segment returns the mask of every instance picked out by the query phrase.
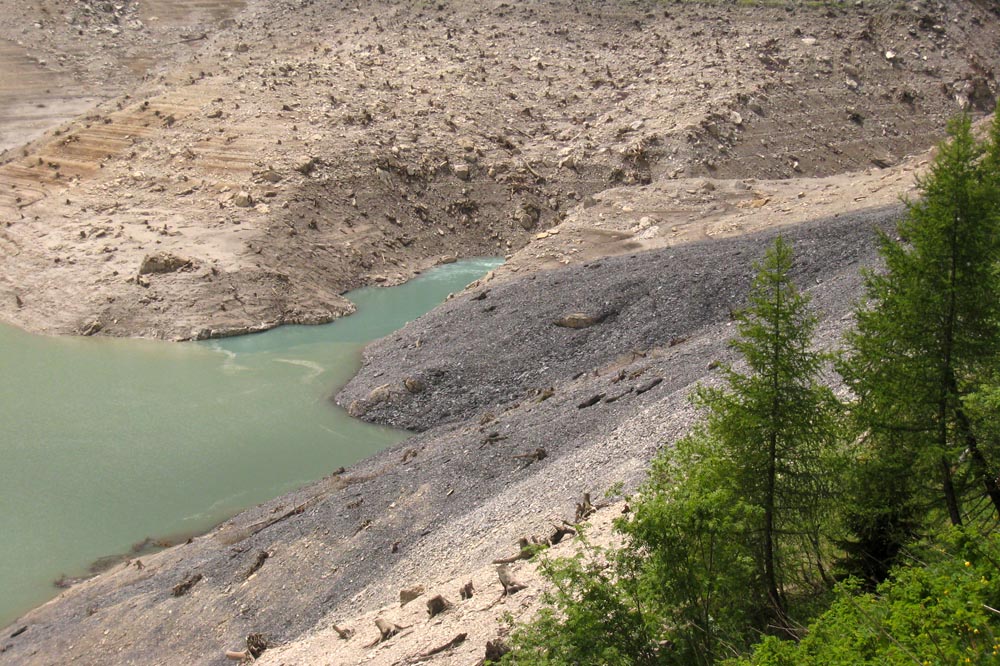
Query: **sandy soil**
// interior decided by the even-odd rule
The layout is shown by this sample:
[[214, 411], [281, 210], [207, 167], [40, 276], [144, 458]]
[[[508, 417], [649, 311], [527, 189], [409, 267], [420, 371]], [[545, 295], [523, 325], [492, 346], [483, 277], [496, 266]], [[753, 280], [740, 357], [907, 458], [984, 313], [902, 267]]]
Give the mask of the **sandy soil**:
[[[580, 233], [550, 237], [517, 260], [531, 268], [608, 251], [724, 234], [804, 217], [805, 206], [851, 209], [853, 178], [807, 185], [767, 185], [768, 180], [830, 175], [897, 164], [902, 156], [928, 148], [940, 135], [946, 119], [964, 106], [977, 113], [992, 107], [998, 36], [995, 18], [975, 2], [899, 6], [879, 3], [849, 9], [585, 3], [563, 1], [403, 3], [188, 1], [113, 4], [48, 0], [38, 4], [2, 0], [0, 52], [14, 74], [0, 83], [0, 131], [8, 148], [0, 157], [0, 319], [32, 330], [189, 339], [255, 330], [286, 322], [322, 322], [352, 309], [339, 294], [360, 284], [396, 282], [454, 255], [512, 254], [607, 188], [638, 185], [639, 209], [613, 190], [599, 198], [608, 205], [574, 217]], [[886, 198], [907, 187], [908, 180], [875, 177]], [[717, 189], [682, 179], [707, 176]]]

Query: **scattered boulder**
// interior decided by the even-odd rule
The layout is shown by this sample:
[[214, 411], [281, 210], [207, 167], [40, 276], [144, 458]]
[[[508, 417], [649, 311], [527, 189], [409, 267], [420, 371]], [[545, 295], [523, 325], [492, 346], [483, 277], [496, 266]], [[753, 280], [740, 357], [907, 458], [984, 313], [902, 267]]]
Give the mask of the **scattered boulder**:
[[452, 170], [455, 176], [461, 180], [466, 181], [470, 180], [471, 176], [471, 168], [469, 164], [463, 163], [460, 163], [453, 165]]
[[245, 191], [241, 191], [233, 197], [232, 201], [235, 206], [242, 208], [248, 208], [254, 203], [249, 193]]
[[555, 321], [554, 325], [565, 328], [580, 329], [591, 327], [601, 322], [601, 318], [583, 313], [570, 313]]
[[294, 170], [304, 175], [310, 174], [314, 169], [317, 163], [316, 158], [309, 156], [303, 156], [294, 165]]
[[282, 176], [278, 172], [273, 169], [268, 169], [260, 173], [260, 178], [265, 181], [274, 184], [278, 183], [282, 180]]
[[352, 416], [357, 417], [361, 417], [374, 407], [381, 403], [390, 401], [392, 397], [392, 386], [389, 384], [383, 384], [371, 390], [365, 398], [352, 401], [348, 408], [348, 413]]
[[590, 407], [597, 404], [606, 397], [606, 393], [599, 393], [578, 404], [577, 407], [578, 409], [582, 409]]
[[953, 97], [963, 111], [973, 110], [986, 112], [990, 112], [996, 107], [996, 96], [987, 80], [980, 76], [975, 76], [965, 80], [957, 81], [952, 84]]
[[165, 252], [159, 252], [150, 255], [146, 255], [141, 264], [138, 271], [139, 275], [158, 274], [173, 272], [192, 266], [192, 260]]
[[517, 222], [526, 231], [534, 228], [538, 222], [540, 214], [538, 207], [532, 204], [526, 203], [521, 206], [516, 215]]
[[425, 590], [423, 586], [418, 585], [407, 589], [400, 590], [399, 594], [400, 604], [401, 607], [414, 600], [424, 594]]
[[414, 394], [422, 392], [427, 388], [423, 381], [415, 377], [409, 376], [403, 380], [404, 386], [409, 393]]

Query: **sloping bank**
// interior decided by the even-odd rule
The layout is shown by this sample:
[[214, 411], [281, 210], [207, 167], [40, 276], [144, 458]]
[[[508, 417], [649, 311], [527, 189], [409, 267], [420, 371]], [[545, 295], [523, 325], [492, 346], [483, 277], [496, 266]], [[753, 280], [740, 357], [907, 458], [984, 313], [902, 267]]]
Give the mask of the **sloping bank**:
[[[343, 472], [243, 513], [208, 534], [137, 562], [130, 562], [74, 588], [0, 632], [0, 664], [123, 664], [224, 663], [223, 650], [240, 648], [250, 632], [261, 632], [276, 644], [300, 639], [312, 629], [390, 602], [402, 587], [453, 577], [509, 553], [519, 535], [546, 533], [553, 521], [570, 517], [583, 491], [598, 495], [618, 480], [634, 485], [653, 451], [686, 431], [694, 417], [685, 397], [693, 383], [711, 376], [715, 361], [726, 358], [731, 311], [742, 304], [757, 260], [773, 236], [773, 232], [624, 256], [475, 287], [367, 349], [364, 367], [337, 399], [364, 418], [422, 431], [413, 437]], [[822, 315], [820, 342], [834, 344], [847, 319], [860, 287], [859, 269], [874, 262], [873, 226], [887, 224], [900, 210], [894, 207], [823, 220], [782, 231], [795, 243], [797, 283], [809, 288]]]

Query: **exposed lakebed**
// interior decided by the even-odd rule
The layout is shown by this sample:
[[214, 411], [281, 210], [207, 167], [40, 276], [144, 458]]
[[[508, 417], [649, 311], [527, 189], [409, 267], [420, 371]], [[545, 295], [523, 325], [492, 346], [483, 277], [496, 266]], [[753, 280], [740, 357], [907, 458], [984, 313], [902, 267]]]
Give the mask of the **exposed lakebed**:
[[358, 369], [360, 348], [421, 315], [501, 262], [494, 259], [475, 259], [439, 267], [399, 287], [361, 289], [347, 295], [359, 307], [356, 314], [321, 327], [285, 326], [262, 334], [197, 343], [172, 344], [139, 340], [41, 337], [0, 326], [0, 626], [54, 594], [53, 581], [61, 575], [86, 575], [89, 563], [114, 553], [127, 553], [146, 537], [177, 538], [205, 530], [243, 508], [262, 502], [359, 460], [403, 438], [407, 433], [361, 423], [333, 405], [329, 397]]

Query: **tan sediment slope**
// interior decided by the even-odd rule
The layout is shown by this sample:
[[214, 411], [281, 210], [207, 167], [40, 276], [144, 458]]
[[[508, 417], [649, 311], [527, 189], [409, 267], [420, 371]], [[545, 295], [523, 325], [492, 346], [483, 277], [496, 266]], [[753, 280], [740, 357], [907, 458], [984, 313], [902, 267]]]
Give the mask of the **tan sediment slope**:
[[[902, 156], [929, 147], [961, 104], [977, 112], [993, 104], [996, 18], [974, 2], [950, 3], [946, 12], [929, 5], [814, 8], [548, 2], [347, 3], [341, 2], [74, 3], [49, 0], [38, 10], [7, 0], [0, 25], [1, 55], [14, 64], [0, 91], [0, 107], [9, 113], [0, 165], [1, 319], [35, 331], [187, 338], [252, 330], [290, 321], [323, 321], [351, 309], [339, 293], [365, 283], [399, 281], [429, 265], [462, 254], [509, 254], [566, 215], [589, 195], [612, 186], [667, 183], [679, 176], [767, 179], [831, 174], [897, 163]], [[146, 257], [169, 254], [158, 272], [144, 272]], [[29, 119], [19, 109], [41, 105], [52, 112]], [[93, 98], [104, 100], [81, 116], [69, 118]]]
[[[209, 534], [76, 586], [0, 633], [0, 664], [226, 663], [222, 651], [241, 649], [247, 633], [264, 632], [275, 642], [264, 663], [386, 664], [417, 657], [465, 631], [467, 641], [422, 663], [475, 664], [504, 609], [519, 615], [534, 609], [539, 587], [531, 565], [513, 565], [530, 589], [486, 611], [499, 592], [491, 560], [513, 554], [517, 537], [546, 534], [554, 522], [570, 518], [582, 491], [598, 496], [617, 480], [635, 487], [651, 454], [690, 427], [687, 392], [726, 352], [730, 308], [740, 306], [754, 260], [779, 226], [797, 244], [798, 276], [822, 309], [821, 344], [834, 345], [858, 291], [858, 268], [873, 263], [872, 226], [888, 227], [949, 116], [963, 106], [984, 113], [996, 92], [997, 18], [976, 2], [813, 8], [551, 1], [516, 3], [251, 2], [205, 10], [192, 30], [179, 11], [158, 29], [147, 6], [125, 4], [117, 22], [50, 34], [29, 52], [34, 61], [57, 62], [60, 48], [123, 40], [134, 70], [113, 71], [92, 51], [68, 73], [84, 92], [105, 78], [116, 87], [104, 103], [0, 157], [0, 318], [33, 330], [186, 338], [327, 318], [349, 310], [341, 291], [365, 283], [393, 282], [455, 254], [512, 254], [505, 268], [419, 322], [370, 347], [364, 369], [338, 399], [366, 418], [424, 432], [342, 474], [242, 514]], [[395, 609], [399, 589], [419, 584], [457, 604], [440, 618], [427, 619], [422, 599]], [[368, 650], [379, 614], [409, 628], [406, 634]], [[579, 330], [552, 325], [571, 312], [591, 313], [601, 323]], [[0, 22], [10, 44], [29, 16]], [[459, 604], [457, 586], [470, 580], [478, 595]], [[349, 642], [331, 633], [334, 622], [358, 632]], [[175, 597], [173, 588], [200, 575], [188, 592]], [[542, 461], [522, 457], [541, 446], [548, 452]], [[615, 507], [597, 515], [605, 526]]]

